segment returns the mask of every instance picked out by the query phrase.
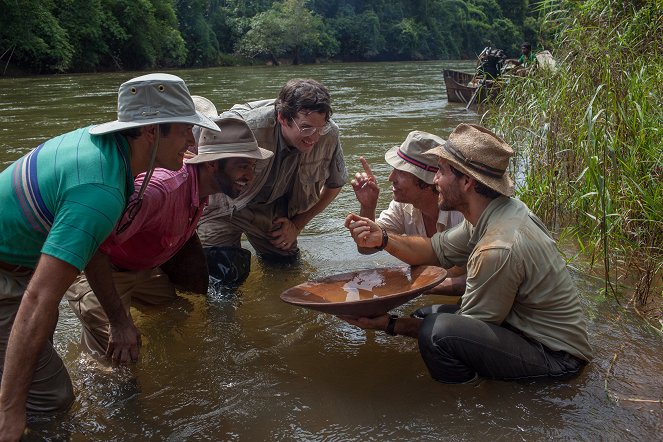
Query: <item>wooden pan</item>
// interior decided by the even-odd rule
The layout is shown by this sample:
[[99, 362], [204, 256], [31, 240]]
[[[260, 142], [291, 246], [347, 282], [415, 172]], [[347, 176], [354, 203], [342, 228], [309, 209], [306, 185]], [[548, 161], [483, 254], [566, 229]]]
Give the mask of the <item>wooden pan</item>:
[[373, 317], [380, 316], [414, 298], [425, 291], [437, 285], [445, 279], [447, 271], [442, 268], [431, 266], [407, 266], [370, 269], [341, 274], [304, 283], [291, 288], [283, 292], [279, 297], [284, 301], [291, 304], [335, 315], [345, 315], [355, 317]]

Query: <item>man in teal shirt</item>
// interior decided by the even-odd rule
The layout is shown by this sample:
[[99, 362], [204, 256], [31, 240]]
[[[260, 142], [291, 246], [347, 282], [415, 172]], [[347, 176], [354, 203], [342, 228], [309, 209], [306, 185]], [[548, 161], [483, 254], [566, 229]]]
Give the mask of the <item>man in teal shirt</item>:
[[[0, 191], [3, 207], [0, 217], [0, 360], [4, 361], [0, 386], [0, 435], [7, 440], [18, 440], [24, 430], [26, 411], [49, 412], [66, 410], [74, 399], [70, 378], [51, 342], [58, 315], [58, 306], [64, 294], [81, 270], [106, 264], [95, 250], [114, 228], [124, 229], [116, 224], [126, 209], [129, 223], [140, 208], [142, 188], [135, 205], [125, 208], [128, 197], [133, 191], [133, 177], [147, 170], [146, 184], [155, 166], [177, 171], [181, 167], [186, 149], [193, 143], [192, 126], [199, 125], [218, 131], [216, 124], [195, 110], [193, 101], [183, 80], [170, 74], [150, 74], [135, 78], [121, 85], [118, 94], [118, 120], [100, 125], [76, 130], [45, 142], [0, 173]], [[137, 359], [140, 336], [117, 296], [100, 300], [111, 322], [111, 343], [108, 350], [119, 363]]]

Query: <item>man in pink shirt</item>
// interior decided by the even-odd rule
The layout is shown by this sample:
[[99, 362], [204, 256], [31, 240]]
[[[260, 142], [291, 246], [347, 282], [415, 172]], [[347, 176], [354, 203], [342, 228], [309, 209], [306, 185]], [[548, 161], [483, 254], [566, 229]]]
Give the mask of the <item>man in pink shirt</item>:
[[[82, 322], [83, 328], [81, 340], [82, 347], [91, 353], [117, 360], [128, 357], [135, 361], [138, 356], [138, 347], [126, 350], [128, 355], [116, 352], [109, 328], [109, 320], [94, 293], [118, 292], [128, 316], [131, 304], [154, 305], [163, 304], [177, 298], [176, 289], [203, 294], [207, 293], [208, 271], [204, 253], [195, 231], [203, 209], [207, 204], [209, 195], [221, 192], [234, 199], [253, 178], [257, 161], [272, 157], [272, 153], [259, 147], [248, 125], [239, 118], [223, 118], [216, 121], [221, 133], [205, 129], [200, 135], [197, 155], [185, 161], [185, 165], [178, 171], [155, 169], [150, 179], [141, 173], [135, 180], [135, 188], [140, 190], [131, 197], [124, 215], [113, 232], [98, 249], [106, 258], [103, 264], [86, 270], [69, 289], [66, 296], [72, 309]], [[149, 184], [142, 189], [144, 179], [149, 179]]]

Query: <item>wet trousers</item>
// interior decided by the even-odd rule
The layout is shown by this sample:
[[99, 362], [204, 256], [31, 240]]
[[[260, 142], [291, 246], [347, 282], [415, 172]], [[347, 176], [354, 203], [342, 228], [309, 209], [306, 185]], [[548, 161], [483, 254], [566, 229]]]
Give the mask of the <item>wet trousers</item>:
[[[72, 310], [80, 320], [82, 324], [81, 345], [83, 349], [97, 356], [104, 356], [107, 348], [109, 336], [109, 321], [103, 308], [92, 290], [84, 273], [82, 273], [68, 290], [65, 296]], [[178, 298], [175, 288], [166, 274], [159, 268], [140, 271], [114, 271], [112, 275], [116, 290], [128, 315], [132, 304], [147, 305], [151, 306], [169, 303]]]
[[[440, 382], [449, 383], [461, 383], [470, 381], [478, 377], [506, 380], [551, 378], [561, 380], [570, 378], [581, 372], [586, 362], [564, 351], [554, 351], [506, 326], [499, 326], [476, 319], [451, 313], [433, 313], [425, 316], [419, 332], [419, 349], [432, 377]], [[458, 306], [445, 306], [454, 311]]]
[[[38, 362], [28, 394], [26, 408], [28, 412], [38, 413], [66, 411], [74, 401], [74, 392], [71, 380], [62, 360], [53, 347], [51, 331], [51, 340], [46, 342], [39, 356]], [[4, 370], [4, 361], [10, 334], [21, 300], [29, 279], [29, 276], [16, 276], [0, 271], [0, 376]]]
[[203, 216], [199, 222], [197, 232], [204, 247], [223, 246], [241, 247], [241, 235], [245, 234], [247, 238], [258, 254], [266, 258], [289, 257], [297, 256], [299, 251], [296, 241], [289, 250], [284, 251], [272, 245], [270, 233], [279, 228], [273, 221], [278, 218], [287, 216], [287, 202], [284, 197], [271, 203], [266, 204], [250, 205], [229, 215], [222, 216], [218, 215]]

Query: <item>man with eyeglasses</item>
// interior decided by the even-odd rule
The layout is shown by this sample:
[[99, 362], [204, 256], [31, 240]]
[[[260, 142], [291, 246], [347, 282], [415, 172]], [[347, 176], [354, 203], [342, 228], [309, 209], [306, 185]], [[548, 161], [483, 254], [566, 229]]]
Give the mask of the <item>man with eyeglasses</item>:
[[[3, 200], [0, 215], [0, 359], [3, 363], [0, 387], [0, 439], [18, 440], [25, 428], [26, 412], [57, 412], [66, 410], [74, 400], [71, 378], [51, 343], [58, 316], [58, 306], [65, 292], [81, 271], [98, 265], [97, 247], [112, 230], [124, 211], [127, 200], [133, 192], [133, 177], [147, 171], [146, 182], [154, 166], [177, 170], [182, 166], [185, 150], [193, 142], [192, 127], [197, 124], [218, 131], [216, 124], [196, 111], [187, 87], [181, 78], [167, 74], [148, 74], [125, 82], [119, 87], [117, 121], [76, 130], [46, 141], [11, 165], [0, 174], [0, 194]], [[137, 345], [139, 334], [124, 311], [119, 298], [111, 296], [100, 300], [111, 322], [111, 333], [116, 347], [131, 348]]]
[[[126, 313], [130, 318], [130, 307], [156, 306], [170, 303], [179, 298], [175, 289], [200, 294], [207, 294], [209, 277], [204, 252], [195, 231], [199, 219], [210, 195], [220, 193], [235, 199], [244, 187], [253, 180], [256, 163], [272, 157], [272, 153], [259, 147], [249, 127], [242, 119], [230, 117], [216, 120], [220, 133], [203, 128], [199, 135], [198, 154], [185, 161], [185, 165], [177, 171], [156, 168], [141, 200], [136, 192], [129, 202], [129, 210], [114, 231], [98, 249], [107, 259], [107, 266], [86, 270], [68, 290], [66, 296], [70, 306], [82, 323], [81, 348], [96, 356], [106, 356], [116, 362], [137, 358], [138, 350], [130, 352], [125, 348], [116, 349], [113, 342], [109, 342], [109, 320], [99, 302], [99, 298], [119, 295]], [[135, 179], [135, 189], [141, 189], [146, 175], [142, 174]]]
[[199, 223], [198, 234], [205, 247], [221, 246], [240, 247], [240, 239], [243, 232], [255, 249], [263, 258], [280, 260], [298, 257], [297, 237], [311, 219], [324, 210], [336, 197], [347, 180], [347, 173], [337, 126], [330, 118], [332, 114], [331, 98], [325, 86], [312, 79], [292, 79], [284, 85], [276, 100], [264, 100], [235, 106], [222, 115], [239, 115], [248, 123], [262, 147], [274, 152], [274, 156], [256, 169], [256, 178], [236, 200], [223, 195], [213, 196]]

